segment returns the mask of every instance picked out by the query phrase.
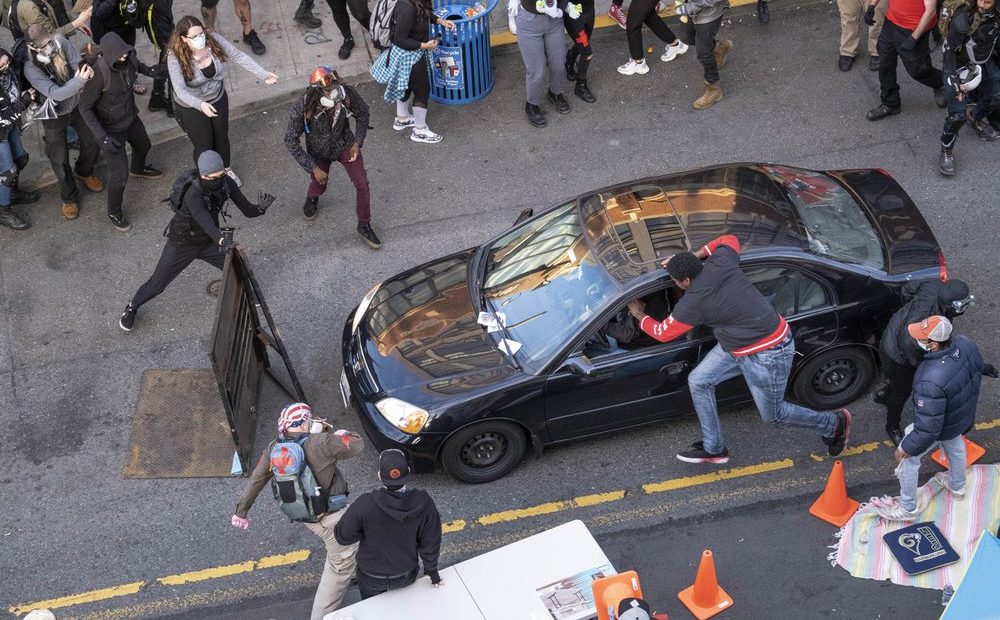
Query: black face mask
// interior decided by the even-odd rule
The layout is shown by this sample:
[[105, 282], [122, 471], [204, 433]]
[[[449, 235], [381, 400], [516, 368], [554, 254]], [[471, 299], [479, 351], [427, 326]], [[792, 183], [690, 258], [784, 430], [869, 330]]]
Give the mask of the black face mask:
[[201, 185], [205, 193], [215, 193], [220, 191], [224, 188], [225, 182], [225, 176], [214, 179], [201, 179]]

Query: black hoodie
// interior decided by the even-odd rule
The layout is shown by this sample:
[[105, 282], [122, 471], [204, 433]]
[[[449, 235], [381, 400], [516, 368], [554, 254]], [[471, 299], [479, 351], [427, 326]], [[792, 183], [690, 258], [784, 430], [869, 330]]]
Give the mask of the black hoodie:
[[[80, 113], [93, 132], [98, 142], [103, 141], [107, 134], [122, 134], [138, 117], [133, 88], [138, 72], [151, 77], [157, 74], [156, 69], [147, 66], [138, 61], [133, 47], [124, 42], [117, 33], [109, 32], [102, 37], [100, 46], [101, 54], [97, 59], [93, 60], [94, 78], [88, 81], [81, 92], [79, 106]], [[124, 63], [120, 63], [118, 59], [127, 53], [128, 57]]]
[[339, 544], [348, 545], [360, 542], [356, 559], [358, 569], [371, 575], [394, 576], [405, 574], [418, 568], [418, 556], [423, 565], [424, 571], [435, 582], [439, 581], [438, 562], [442, 535], [440, 516], [429, 493], [422, 490], [391, 491], [383, 488], [359, 496], [347, 509], [333, 531]]
[[969, 287], [961, 280], [950, 280], [944, 283], [937, 279], [909, 281], [903, 288], [901, 294], [904, 305], [892, 315], [883, 333], [880, 344], [880, 349], [899, 365], [914, 367], [918, 366], [926, 354], [909, 334], [908, 329], [909, 324], [921, 321], [933, 315], [938, 315], [953, 319], [957, 314], [950, 303], [969, 297]]

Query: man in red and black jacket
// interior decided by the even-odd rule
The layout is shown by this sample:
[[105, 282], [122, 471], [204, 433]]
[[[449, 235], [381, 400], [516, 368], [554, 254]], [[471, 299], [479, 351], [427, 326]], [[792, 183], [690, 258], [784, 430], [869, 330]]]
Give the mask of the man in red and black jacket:
[[689, 375], [688, 384], [702, 431], [702, 440], [695, 442], [690, 450], [678, 453], [677, 458], [687, 463], [728, 463], [729, 454], [723, 440], [714, 390], [719, 383], [743, 374], [763, 420], [777, 426], [787, 426], [819, 430], [831, 456], [838, 456], [846, 445], [852, 417], [846, 409], [830, 412], [817, 412], [784, 401], [785, 390], [794, 355], [794, 342], [788, 325], [740, 269], [740, 244], [735, 236], [725, 234], [695, 252], [680, 252], [664, 263], [671, 278], [685, 293], [666, 320], [659, 322], [644, 313], [644, 305], [639, 299], [628, 305], [644, 332], [661, 342], [673, 340], [699, 325], [710, 326], [718, 343]]

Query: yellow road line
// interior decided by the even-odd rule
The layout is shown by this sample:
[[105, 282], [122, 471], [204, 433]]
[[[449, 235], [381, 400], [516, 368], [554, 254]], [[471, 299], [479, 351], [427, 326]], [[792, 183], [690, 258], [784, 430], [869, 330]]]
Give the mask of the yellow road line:
[[158, 578], [158, 582], [167, 586], [173, 586], [219, 578], [253, 571], [298, 563], [307, 560], [310, 556], [310, 550], [298, 550], [288, 553], [264, 557], [256, 561], [249, 561], [199, 570]]
[[975, 430], [987, 430], [1000, 427], [1000, 418], [987, 422], [983, 422], [975, 424]]
[[36, 609], [57, 609], [87, 603], [95, 602], [137, 593], [142, 589], [146, 582], [141, 581], [107, 588], [94, 590], [67, 596], [13, 606], [8, 609], [10, 613], [17, 615], [25, 614]]
[[305, 561], [310, 557], [311, 551], [309, 549], [293, 551], [288, 553], [264, 557], [257, 561], [254, 569], [265, 569], [289, 565]]
[[[504, 31], [491, 34], [491, 46], [494, 47], [516, 43], [516, 36], [508, 31]], [[596, 16], [594, 25], [595, 29], [610, 27], [619, 25], [610, 16], [604, 14]], [[498, 19], [503, 19], [506, 11], [506, 6], [504, 2], [499, 2], [498, 5], [499, 10], [494, 11], [493, 15]], [[750, 4], [754, 4], [757, 0], [731, 0], [731, 6], [736, 7]], [[676, 15], [674, 6], [669, 6], [666, 10], [660, 13], [661, 16], [668, 17]]]
[[486, 526], [520, 519], [548, 514], [578, 507], [587, 507], [620, 500], [624, 498], [627, 493], [623, 490], [614, 491], [577, 497], [571, 499], [545, 503], [530, 507], [496, 512], [478, 518], [477, 522], [481, 525]]
[[461, 519], [452, 521], [442, 524], [442, 533], [444, 534], [451, 533], [463, 530], [466, 525], [466, 521]]
[[718, 471], [701, 475], [679, 478], [656, 483], [646, 484], [641, 487], [648, 494], [664, 492], [736, 478], [766, 473], [794, 467], [794, 462], [789, 459]]
[[810, 454], [810, 458], [818, 463], [833, 458], [838, 459], [872, 452], [882, 447], [894, 447], [891, 441], [886, 440], [881, 442], [874, 442], [852, 446], [844, 449], [841, 454], [836, 457], [830, 457], [826, 455], [820, 455], [813, 453]]

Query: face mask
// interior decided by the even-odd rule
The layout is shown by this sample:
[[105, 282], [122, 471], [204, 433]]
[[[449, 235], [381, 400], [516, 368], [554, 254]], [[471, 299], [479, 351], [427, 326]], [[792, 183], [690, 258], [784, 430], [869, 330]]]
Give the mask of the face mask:
[[931, 342], [927, 341], [917, 341], [917, 345], [922, 349], [926, 351], [931, 351], [932, 346]]
[[324, 107], [331, 108], [344, 99], [345, 95], [342, 86], [338, 86], [328, 95], [320, 98], [320, 104]]
[[188, 39], [191, 45], [194, 50], [199, 50], [203, 49], [206, 45], [206, 37], [204, 33], [198, 35], [193, 38]]
[[203, 189], [208, 192], [216, 192], [222, 189], [224, 185], [225, 181], [225, 176], [214, 179], [202, 179], [201, 184]]

